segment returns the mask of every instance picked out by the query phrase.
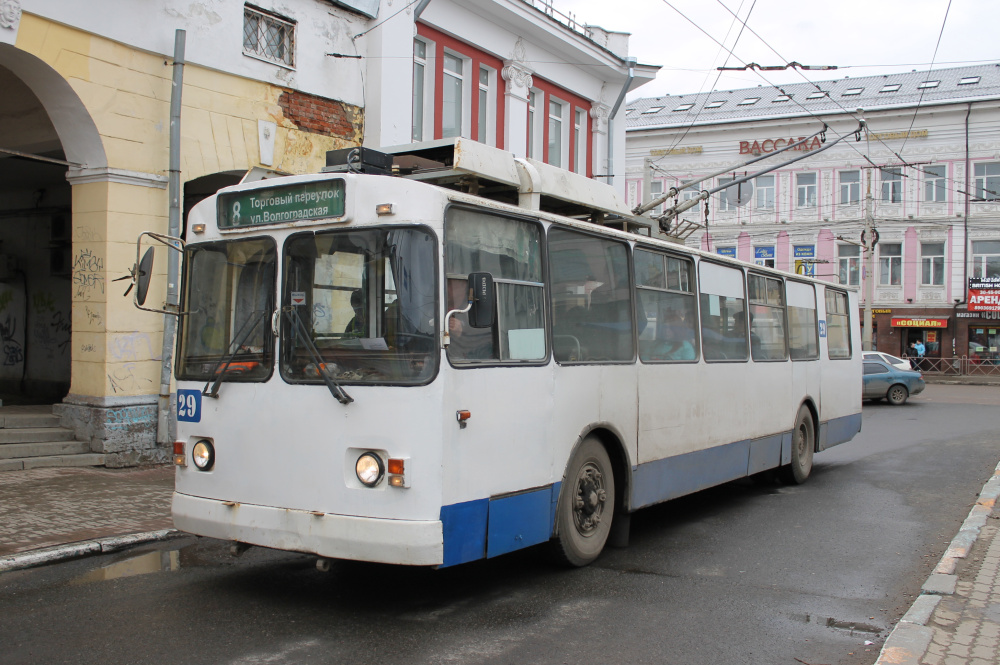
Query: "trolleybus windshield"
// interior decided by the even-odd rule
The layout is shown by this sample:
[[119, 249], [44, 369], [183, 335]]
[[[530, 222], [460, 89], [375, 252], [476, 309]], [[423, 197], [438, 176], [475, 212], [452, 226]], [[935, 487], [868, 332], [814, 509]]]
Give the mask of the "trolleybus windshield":
[[186, 316], [182, 319], [177, 375], [179, 379], [213, 381], [221, 371], [224, 381], [261, 381], [270, 376], [273, 365], [273, 337], [270, 332], [270, 316], [274, 309], [276, 244], [269, 237], [187, 245], [184, 280]]
[[[282, 307], [289, 316], [283, 316], [281, 374], [289, 383], [321, 382], [317, 361], [322, 362], [328, 375], [341, 384], [423, 384], [433, 378], [437, 370], [435, 244], [432, 234], [416, 228], [375, 229], [293, 234], [285, 244]], [[308, 334], [319, 359], [302, 336]]]

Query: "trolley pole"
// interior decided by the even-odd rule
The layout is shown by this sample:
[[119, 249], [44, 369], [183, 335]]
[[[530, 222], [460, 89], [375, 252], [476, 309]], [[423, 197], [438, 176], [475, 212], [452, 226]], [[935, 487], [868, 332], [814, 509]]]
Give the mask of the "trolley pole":
[[863, 236], [864, 266], [863, 272], [865, 300], [862, 341], [862, 347], [864, 351], [872, 351], [872, 304], [874, 289], [874, 252], [875, 240], [873, 210], [873, 199], [871, 187], [872, 175], [872, 167], [866, 168], [867, 176], [867, 186], [865, 220], [865, 232]]

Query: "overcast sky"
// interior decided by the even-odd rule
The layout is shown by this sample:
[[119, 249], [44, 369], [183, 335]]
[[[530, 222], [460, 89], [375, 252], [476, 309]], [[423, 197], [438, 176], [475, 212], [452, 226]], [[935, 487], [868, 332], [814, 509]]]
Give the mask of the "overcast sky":
[[[718, 65], [741, 66], [751, 61], [763, 66], [783, 65], [793, 60], [804, 65], [836, 65], [838, 70], [802, 72], [810, 80], [827, 80], [930, 68], [933, 59], [935, 69], [986, 62], [1000, 62], [1000, 0], [952, 0], [950, 8], [948, 0], [716, 0], [552, 0], [555, 10], [575, 14], [577, 21], [631, 34], [629, 52], [641, 63], [662, 66], [656, 79], [630, 94], [628, 98], [674, 95], [804, 81], [803, 75], [793, 72], [717, 72]], [[688, 21], [684, 16], [735, 53], [735, 58]], [[748, 28], [739, 33], [742, 26], [725, 7], [746, 21]], [[939, 35], [942, 39], [934, 57]]]

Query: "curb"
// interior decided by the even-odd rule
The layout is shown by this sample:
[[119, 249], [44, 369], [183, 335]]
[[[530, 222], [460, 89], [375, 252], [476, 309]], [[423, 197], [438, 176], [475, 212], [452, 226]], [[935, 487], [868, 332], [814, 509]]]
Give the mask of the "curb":
[[954, 573], [958, 560], [967, 557], [1000, 496], [1000, 464], [998, 464], [991, 479], [985, 484], [975, 505], [938, 563], [922, 587], [921, 592], [911, 607], [891, 631], [874, 665], [918, 665], [925, 654], [933, 636], [933, 630], [926, 626], [943, 595], [954, 594], [958, 577]]
[[175, 528], [102, 538], [54, 546], [0, 557], [0, 573], [34, 567], [81, 557], [118, 551], [140, 544], [165, 540], [181, 535]]

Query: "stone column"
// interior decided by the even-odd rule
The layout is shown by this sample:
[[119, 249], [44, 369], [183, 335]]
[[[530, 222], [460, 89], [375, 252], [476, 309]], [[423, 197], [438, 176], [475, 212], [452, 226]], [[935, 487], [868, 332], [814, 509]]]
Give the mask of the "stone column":
[[[72, 186], [73, 227], [72, 318], [72, 381], [69, 395], [53, 409], [81, 440], [90, 441], [92, 451], [105, 454], [107, 467], [119, 467], [167, 461], [170, 451], [156, 449], [156, 406], [159, 384], [162, 337], [162, 315], [136, 310], [131, 295], [123, 297], [129, 281], [111, 283], [114, 279], [128, 274], [136, 259], [136, 239], [142, 231], [166, 232], [167, 222], [167, 177], [108, 168], [94, 169], [71, 169], [67, 176]], [[156, 307], [162, 305], [166, 270], [165, 253], [161, 250], [153, 267], [154, 279], [146, 304]]]
[[533, 83], [532, 72], [525, 63], [525, 48], [520, 37], [514, 47], [511, 59], [505, 61], [501, 74], [505, 83], [505, 111], [504, 148], [522, 158], [527, 157], [527, 132], [528, 96]]
[[595, 179], [599, 182], [608, 183], [612, 165], [608, 162], [609, 128], [608, 120], [610, 116], [611, 106], [601, 101], [592, 102], [590, 115], [593, 120], [592, 125], [592, 161]]

